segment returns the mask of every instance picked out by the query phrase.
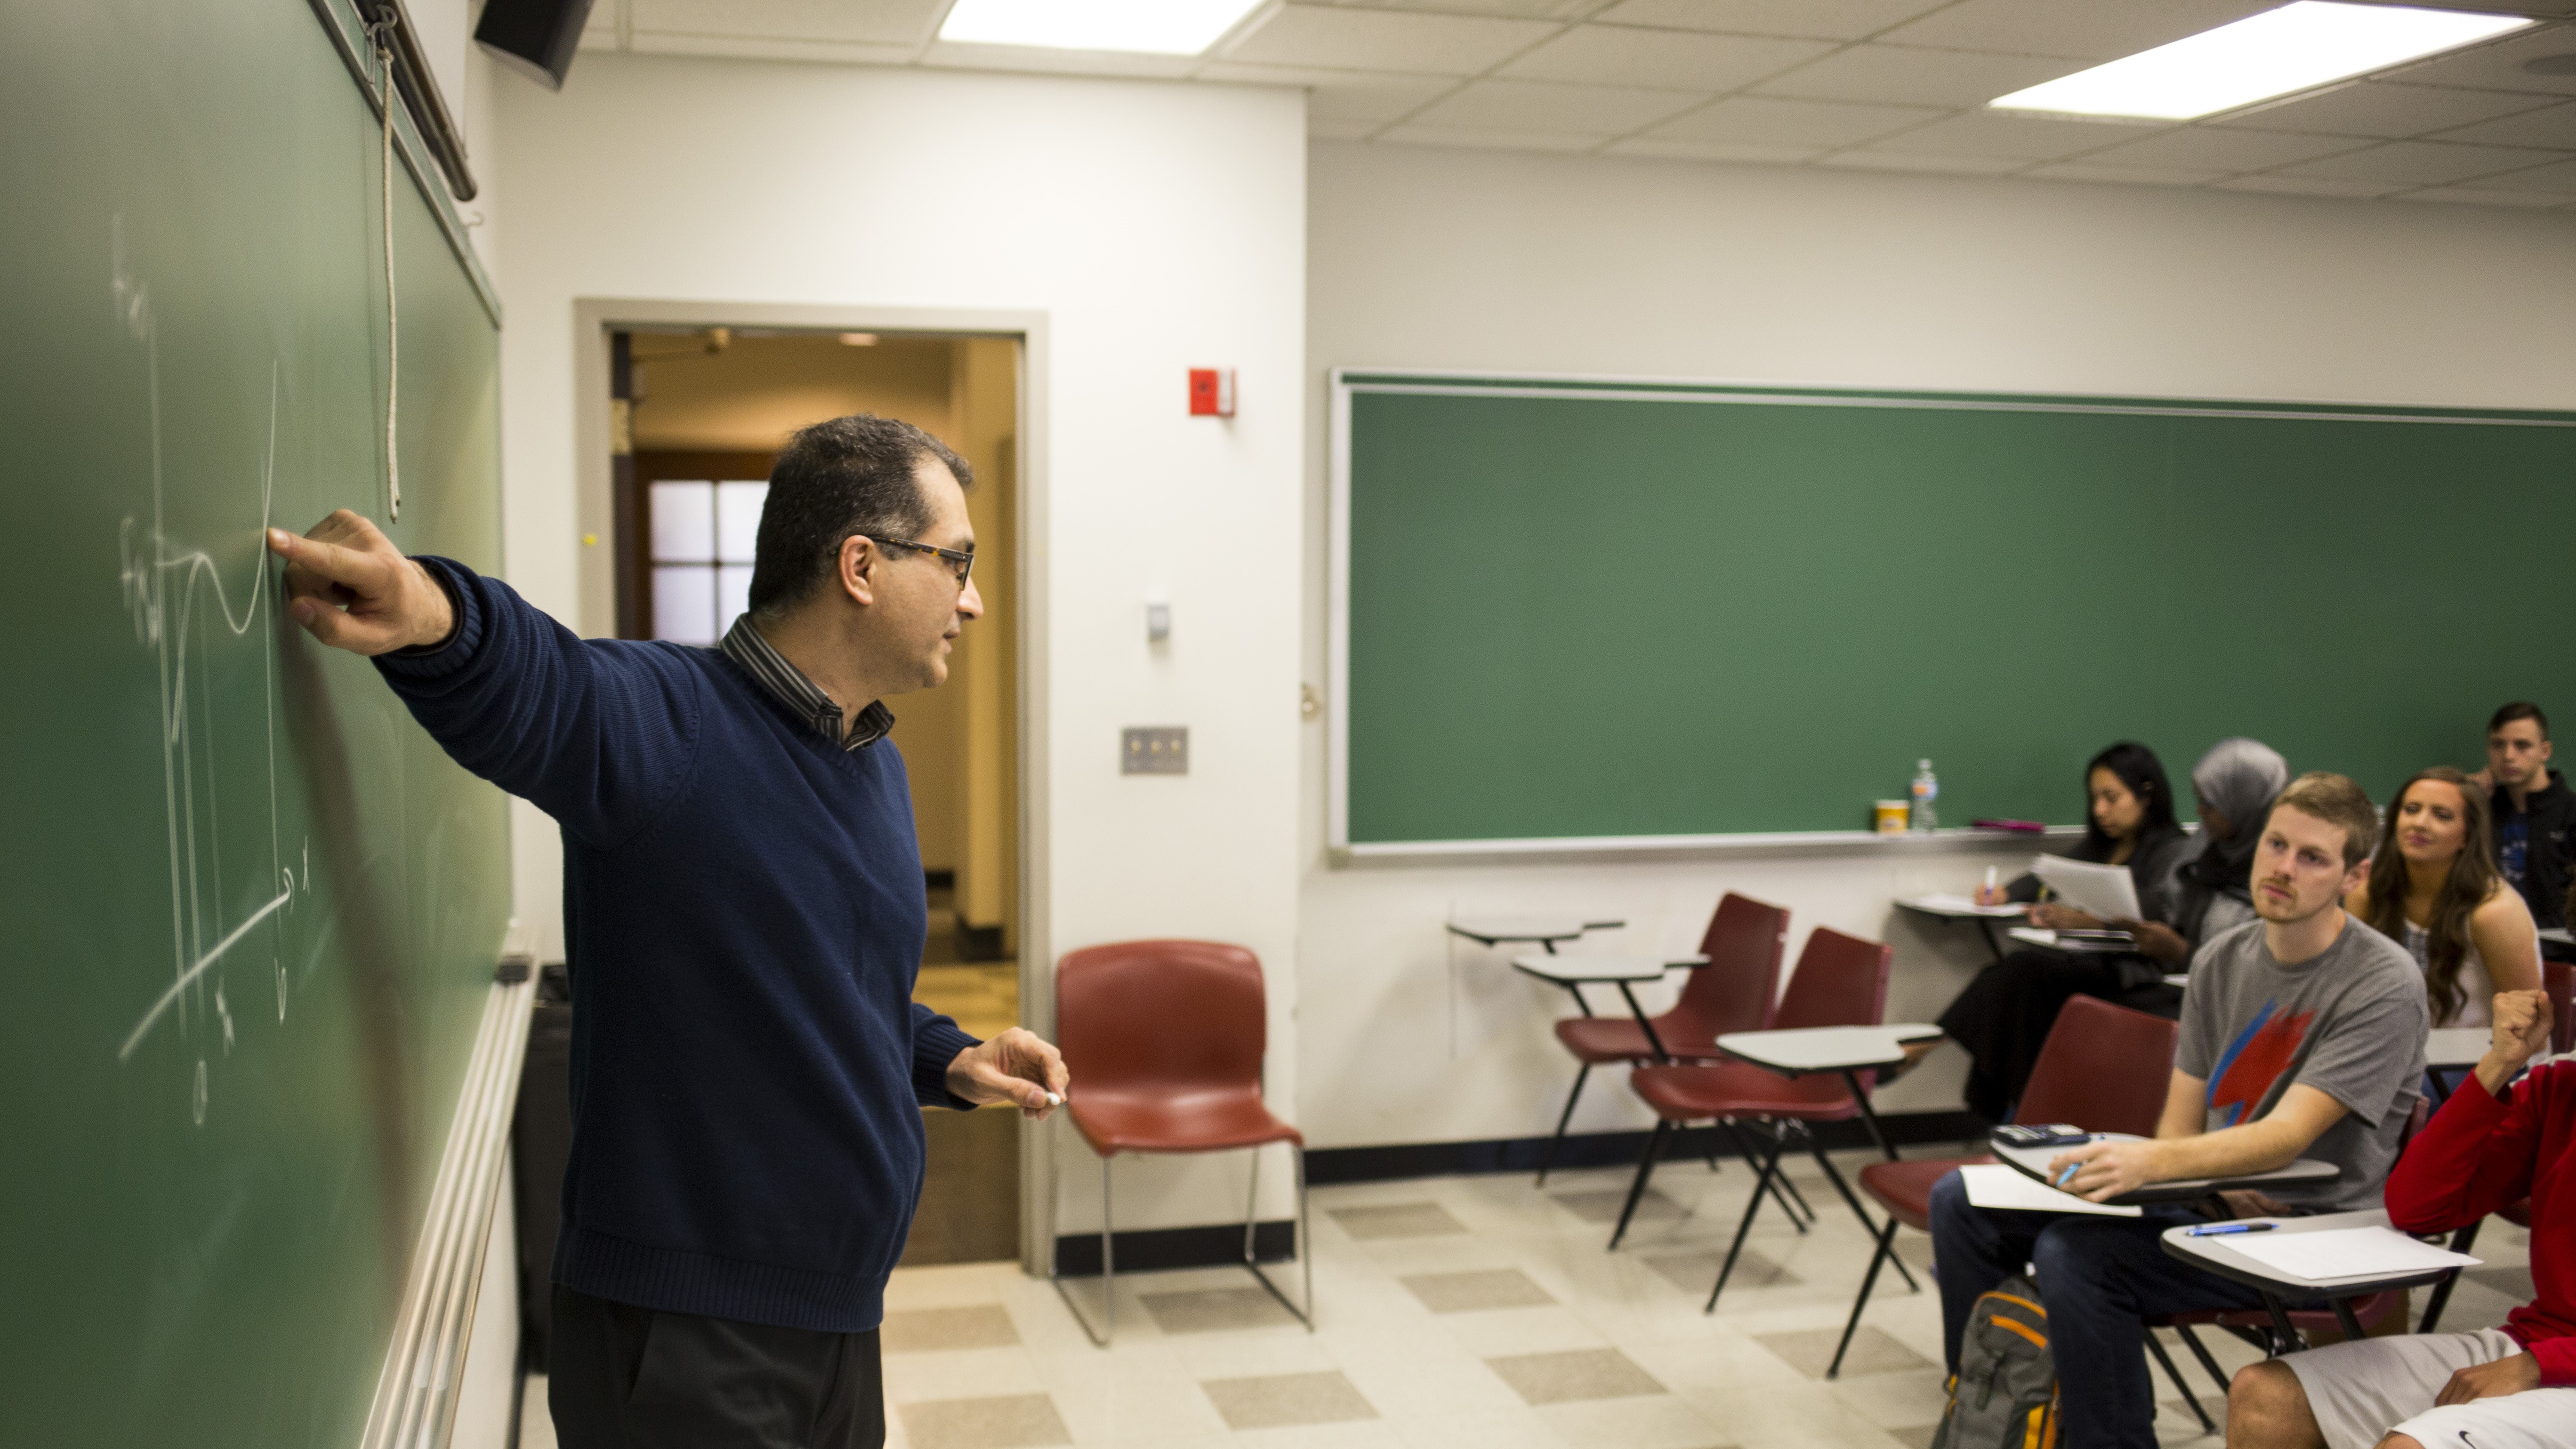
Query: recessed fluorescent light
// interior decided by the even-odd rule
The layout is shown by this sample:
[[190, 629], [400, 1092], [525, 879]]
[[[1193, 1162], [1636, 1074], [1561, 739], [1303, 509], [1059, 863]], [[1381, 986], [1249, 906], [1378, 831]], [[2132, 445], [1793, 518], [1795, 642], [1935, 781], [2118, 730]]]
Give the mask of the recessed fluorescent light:
[[942, 41], [1031, 47], [1183, 55], [1197, 55], [1213, 45], [1264, 0], [957, 0], [938, 33]]
[[2491, 38], [2536, 23], [2528, 17], [2314, 0], [2300, 1], [1996, 99], [1989, 108], [2074, 114], [2188, 120], [2337, 81]]

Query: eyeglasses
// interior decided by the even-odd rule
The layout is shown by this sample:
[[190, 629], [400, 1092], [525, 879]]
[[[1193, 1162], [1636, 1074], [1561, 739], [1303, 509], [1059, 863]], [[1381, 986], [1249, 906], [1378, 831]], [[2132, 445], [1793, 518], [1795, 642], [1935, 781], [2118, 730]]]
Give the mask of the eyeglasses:
[[938, 557], [949, 565], [962, 592], [970, 578], [976, 556], [971, 552], [955, 550], [914, 541], [887, 537], [873, 540], [882, 546], [898, 547]]

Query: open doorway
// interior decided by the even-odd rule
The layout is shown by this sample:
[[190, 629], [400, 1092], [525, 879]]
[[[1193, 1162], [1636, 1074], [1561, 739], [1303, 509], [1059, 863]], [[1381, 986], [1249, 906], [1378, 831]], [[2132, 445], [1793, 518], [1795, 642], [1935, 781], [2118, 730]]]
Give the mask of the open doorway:
[[[932, 917], [915, 997], [984, 1038], [1020, 1021], [1020, 879], [1018, 470], [1021, 346], [1017, 337], [714, 326], [628, 326], [610, 331], [616, 623], [620, 636], [713, 645], [745, 608], [757, 525], [775, 452], [796, 427], [863, 411], [922, 426], [965, 458], [977, 475], [966, 495], [977, 538], [976, 580], [987, 614], [957, 641], [946, 686], [893, 698], [894, 740], [906, 762]], [[925, 1113], [931, 1165], [904, 1264], [974, 1261], [1020, 1257], [1020, 1153], [1015, 1112]]]

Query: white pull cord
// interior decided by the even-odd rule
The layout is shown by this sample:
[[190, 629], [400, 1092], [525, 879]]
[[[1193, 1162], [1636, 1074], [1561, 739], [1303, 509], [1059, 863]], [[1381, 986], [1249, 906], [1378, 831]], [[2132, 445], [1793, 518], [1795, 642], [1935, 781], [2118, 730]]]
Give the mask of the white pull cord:
[[402, 502], [397, 453], [398, 369], [398, 309], [396, 298], [393, 216], [393, 151], [395, 100], [389, 52], [380, 39], [376, 49], [380, 68], [380, 99], [382, 115], [382, 185], [385, 275], [388, 305], [388, 385], [385, 440], [385, 458], [388, 487], [389, 521], [398, 521]]

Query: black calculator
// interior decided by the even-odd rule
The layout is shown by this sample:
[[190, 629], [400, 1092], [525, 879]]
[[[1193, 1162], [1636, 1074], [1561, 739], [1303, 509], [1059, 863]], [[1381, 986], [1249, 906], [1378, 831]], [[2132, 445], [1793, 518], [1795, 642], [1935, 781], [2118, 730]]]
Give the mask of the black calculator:
[[2040, 1124], [2036, 1125], [2007, 1125], [1993, 1129], [1991, 1138], [1995, 1143], [2014, 1148], [2042, 1148], [2078, 1144], [2092, 1140], [2092, 1133], [2071, 1124]]

